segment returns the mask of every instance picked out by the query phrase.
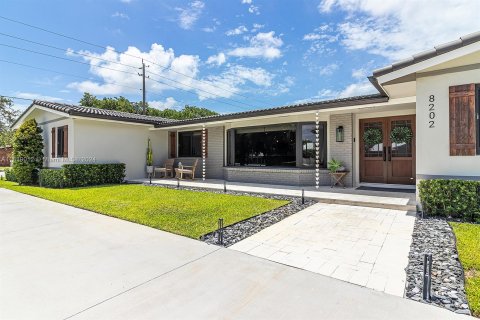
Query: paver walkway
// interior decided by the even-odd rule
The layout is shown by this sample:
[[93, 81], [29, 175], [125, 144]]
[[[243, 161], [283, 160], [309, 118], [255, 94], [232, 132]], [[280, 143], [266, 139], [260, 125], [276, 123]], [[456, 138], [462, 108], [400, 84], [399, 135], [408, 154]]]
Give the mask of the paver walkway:
[[141, 319], [379, 319], [467, 319], [449, 311], [372, 290], [228, 249], [211, 246], [201, 242], [132, 223], [36, 198], [0, 188], [0, 319]]
[[405, 287], [406, 275], [404, 269], [408, 263], [408, 256], [415, 219], [414, 215], [405, 211], [318, 203], [230, 247], [230, 248], [253, 255], [300, 268], [398, 296], [403, 296]]

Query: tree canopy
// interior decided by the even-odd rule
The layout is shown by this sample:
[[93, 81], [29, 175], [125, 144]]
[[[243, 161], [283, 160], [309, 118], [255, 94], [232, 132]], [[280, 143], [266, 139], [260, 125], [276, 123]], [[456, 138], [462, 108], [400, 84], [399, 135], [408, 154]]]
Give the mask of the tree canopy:
[[[110, 98], [104, 97], [102, 100], [93, 95], [85, 92], [82, 98], [79, 102], [82, 106], [89, 107], [133, 113], [142, 113], [143, 110], [141, 102], [132, 102], [123, 96]], [[161, 110], [151, 107], [147, 103], [146, 110], [146, 114], [152, 116], [164, 117], [165, 118], [180, 120], [216, 115], [219, 114], [208, 109], [194, 106], [186, 105], [180, 110], [172, 109], [167, 109]]]
[[18, 116], [19, 112], [13, 109], [13, 101], [8, 98], [0, 96], [0, 147], [11, 146], [13, 142], [13, 131], [10, 127]]

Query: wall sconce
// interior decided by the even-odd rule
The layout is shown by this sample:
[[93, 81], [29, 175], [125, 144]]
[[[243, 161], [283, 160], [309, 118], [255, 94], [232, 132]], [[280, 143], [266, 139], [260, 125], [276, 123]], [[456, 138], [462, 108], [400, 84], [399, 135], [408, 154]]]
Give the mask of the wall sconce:
[[343, 126], [338, 126], [336, 129], [336, 142], [344, 142], [344, 130]]

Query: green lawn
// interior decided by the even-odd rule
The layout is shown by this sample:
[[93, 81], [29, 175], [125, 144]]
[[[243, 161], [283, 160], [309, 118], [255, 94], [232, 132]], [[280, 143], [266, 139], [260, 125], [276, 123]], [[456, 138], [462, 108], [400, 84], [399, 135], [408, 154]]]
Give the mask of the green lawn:
[[465, 272], [467, 299], [474, 315], [480, 318], [480, 225], [465, 223], [457, 223], [451, 222], [450, 224], [455, 234], [457, 241], [457, 248], [459, 253], [459, 257]]
[[1, 167], [0, 165], [0, 171], [4, 171], [6, 169], [11, 167]]
[[237, 196], [204, 192], [171, 189], [138, 185], [113, 185], [65, 189], [52, 189], [29, 186], [20, 186], [15, 183], [0, 180], [0, 187], [85, 209], [167, 231], [192, 238], [198, 238], [202, 235], [217, 229], [218, 219], [223, 217], [225, 226], [279, 207], [289, 202], [285, 201], [247, 196]]

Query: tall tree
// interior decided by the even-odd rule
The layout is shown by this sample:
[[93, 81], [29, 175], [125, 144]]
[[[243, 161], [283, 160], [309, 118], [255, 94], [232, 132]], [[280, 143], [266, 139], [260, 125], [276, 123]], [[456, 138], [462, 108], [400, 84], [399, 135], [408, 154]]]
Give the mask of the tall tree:
[[18, 116], [19, 112], [13, 109], [13, 101], [8, 98], [0, 96], [0, 147], [11, 146], [13, 142], [13, 131], [10, 127]]
[[[92, 107], [103, 109], [113, 110], [132, 113], [138, 113], [142, 111], [142, 102], [131, 102], [126, 98], [121, 96], [119, 97], [98, 99], [97, 97], [89, 93], [85, 93], [80, 101], [81, 106]], [[147, 102], [146, 113], [147, 115], [167, 118], [181, 120], [216, 115], [219, 114], [206, 108], [187, 105], [182, 110], [168, 109], [161, 110], [148, 106]]]
[[23, 123], [14, 135], [13, 148], [13, 170], [18, 183], [23, 185], [34, 184], [38, 182], [38, 169], [41, 169], [43, 165], [43, 146], [44, 148], [43, 139], [41, 134], [43, 130], [38, 126], [35, 119], [29, 119]]

